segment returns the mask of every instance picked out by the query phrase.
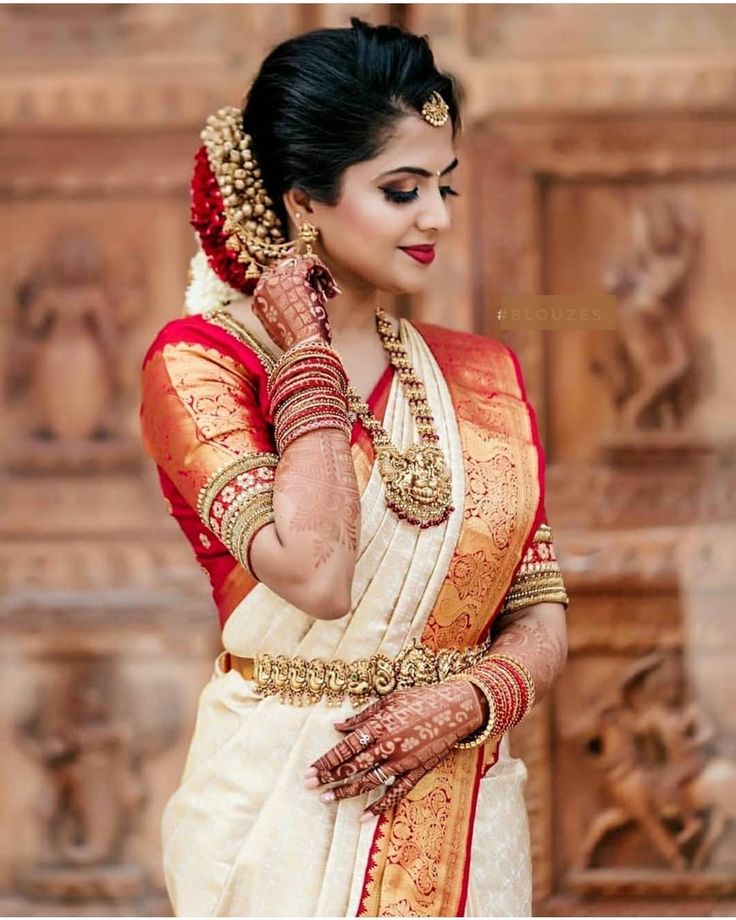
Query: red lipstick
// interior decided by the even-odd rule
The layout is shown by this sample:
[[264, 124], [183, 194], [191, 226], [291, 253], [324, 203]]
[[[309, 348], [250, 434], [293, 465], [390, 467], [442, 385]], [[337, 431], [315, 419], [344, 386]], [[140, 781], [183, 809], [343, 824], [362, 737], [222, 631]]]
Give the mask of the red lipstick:
[[436, 254], [434, 244], [430, 245], [421, 245], [409, 247], [398, 247], [416, 260], [424, 264], [430, 264], [434, 259]]

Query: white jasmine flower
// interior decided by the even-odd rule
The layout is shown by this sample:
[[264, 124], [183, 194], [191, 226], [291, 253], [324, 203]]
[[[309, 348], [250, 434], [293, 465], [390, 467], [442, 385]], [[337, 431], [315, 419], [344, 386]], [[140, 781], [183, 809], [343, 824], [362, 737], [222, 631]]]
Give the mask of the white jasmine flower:
[[224, 307], [240, 296], [238, 291], [222, 281], [216, 274], [209, 264], [204, 251], [200, 249], [190, 261], [188, 284], [185, 295], [186, 314], [197, 314]]

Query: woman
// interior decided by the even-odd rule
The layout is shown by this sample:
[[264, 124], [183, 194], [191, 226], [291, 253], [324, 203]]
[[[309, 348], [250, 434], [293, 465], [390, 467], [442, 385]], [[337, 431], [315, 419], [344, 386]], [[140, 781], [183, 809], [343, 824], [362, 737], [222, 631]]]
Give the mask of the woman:
[[317, 30], [281, 44], [265, 58], [242, 111], [225, 108], [209, 119], [194, 166], [192, 219], [202, 250], [193, 261], [187, 316], [170, 322], [157, 336], [143, 361], [142, 431], [168, 503], [211, 580], [225, 645], [204, 688], [182, 782], [167, 804], [162, 820], [164, 873], [176, 915], [420, 915], [528, 915], [532, 909], [529, 834], [522, 793], [527, 768], [509, 754], [507, 733], [549, 688], [566, 661], [565, 593], [543, 507], [543, 455], [515, 356], [499, 342], [423, 323], [399, 321], [380, 308], [385, 293], [416, 293], [431, 283], [431, 250], [451, 226], [451, 177], [460, 122], [452, 79], [438, 72], [425, 38], [352, 19], [350, 29]]

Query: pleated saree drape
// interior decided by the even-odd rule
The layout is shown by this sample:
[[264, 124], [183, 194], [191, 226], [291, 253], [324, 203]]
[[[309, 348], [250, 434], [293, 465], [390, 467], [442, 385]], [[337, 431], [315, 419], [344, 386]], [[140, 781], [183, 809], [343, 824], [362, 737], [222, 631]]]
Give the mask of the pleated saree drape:
[[[332, 723], [355, 712], [349, 700], [337, 707], [321, 702], [303, 708], [258, 696], [237, 671], [223, 672], [217, 661], [200, 697], [197, 720], [180, 785], [166, 805], [162, 821], [163, 866], [168, 890], [176, 916], [529, 915], [531, 892], [529, 833], [523, 795], [527, 767], [509, 754], [507, 737], [497, 747], [452, 751], [398, 806], [374, 821], [362, 824], [359, 816], [385, 789], [325, 805], [302, 783], [306, 767], [342, 737]], [[225, 649], [250, 658], [259, 652], [350, 660], [380, 653], [393, 657], [413, 638], [434, 649], [475, 645], [485, 636], [530, 539], [541, 506], [541, 471], [534, 423], [513, 358], [503, 346], [471, 335], [464, 349], [460, 333], [445, 343], [440, 328], [401, 320], [401, 335], [413, 366], [423, 381], [452, 476], [453, 513], [445, 524], [424, 530], [400, 520], [385, 508], [383, 484], [376, 465], [368, 468], [352, 445], [361, 491], [361, 531], [350, 615], [327, 622], [310, 617], [259, 583], [229, 616], [222, 634]], [[394, 374], [383, 421], [392, 441], [403, 451], [416, 438], [413, 420], [398, 379]]]

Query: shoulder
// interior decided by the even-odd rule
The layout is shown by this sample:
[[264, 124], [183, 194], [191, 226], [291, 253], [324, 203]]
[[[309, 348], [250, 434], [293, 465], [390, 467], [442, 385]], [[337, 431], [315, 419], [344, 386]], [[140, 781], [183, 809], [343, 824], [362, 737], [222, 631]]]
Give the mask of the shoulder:
[[520, 363], [514, 351], [505, 343], [498, 339], [470, 332], [461, 331], [437, 324], [411, 321], [413, 325], [425, 340], [445, 375], [450, 375], [466, 386], [473, 384], [479, 387], [500, 391], [526, 398]]
[[511, 349], [502, 341], [475, 333], [463, 331], [432, 323], [411, 321], [427, 342], [432, 345], [438, 343], [448, 350], [458, 354], [466, 352], [473, 356], [479, 355], [486, 357], [492, 355], [507, 357], [512, 354]]
[[154, 356], [165, 361], [171, 358], [185, 354], [191, 358], [198, 354], [204, 361], [224, 362], [238, 369], [246, 376], [261, 376], [265, 373], [262, 365], [254, 350], [226, 329], [200, 315], [187, 315], [173, 319], [160, 328], [146, 350], [142, 363], [143, 369]]

